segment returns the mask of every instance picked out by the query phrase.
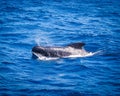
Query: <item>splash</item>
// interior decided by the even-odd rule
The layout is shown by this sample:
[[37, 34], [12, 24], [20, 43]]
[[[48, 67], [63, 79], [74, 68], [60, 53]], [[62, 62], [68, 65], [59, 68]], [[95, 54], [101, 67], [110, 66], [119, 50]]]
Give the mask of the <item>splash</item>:
[[49, 34], [43, 34], [41, 31], [40, 34], [35, 34], [34, 38], [36, 38], [34, 40], [35, 42], [38, 46], [43, 45], [45, 45], [49, 46], [49, 44], [53, 44], [51, 39], [49, 38]]
[[35, 38], [35, 42], [39, 47], [40, 45], [40, 40], [41, 42], [40, 38], [35, 37], [37, 38]]

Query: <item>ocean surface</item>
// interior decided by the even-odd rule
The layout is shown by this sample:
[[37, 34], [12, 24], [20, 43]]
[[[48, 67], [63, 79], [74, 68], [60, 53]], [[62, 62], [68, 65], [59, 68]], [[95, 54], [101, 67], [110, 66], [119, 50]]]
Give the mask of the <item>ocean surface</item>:
[[[120, 0], [0, 0], [0, 96], [120, 96]], [[43, 60], [33, 59], [31, 51], [33, 47], [37, 45], [46, 46], [64, 46], [71, 43], [75, 43], [76, 42], [84, 42], [86, 45], [83, 47], [89, 52], [95, 52], [100, 51], [100, 53], [92, 56], [87, 57], [71, 58], [62, 58], [54, 60]]]

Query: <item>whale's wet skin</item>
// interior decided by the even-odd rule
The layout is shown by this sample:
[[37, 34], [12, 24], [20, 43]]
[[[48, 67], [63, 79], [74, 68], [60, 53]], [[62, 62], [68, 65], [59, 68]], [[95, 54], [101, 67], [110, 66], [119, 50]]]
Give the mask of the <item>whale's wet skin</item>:
[[43, 60], [47, 60], [61, 58], [76, 57], [84, 57], [93, 55], [95, 53], [89, 52], [88, 52], [85, 50], [84, 50], [83, 46], [86, 44], [82, 43], [74, 43], [69, 45], [68, 45], [64, 47], [47, 47], [37, 46], [33, 47], [32, 51], [33, 55], [33, 57], [39, 58], [39, 59]]

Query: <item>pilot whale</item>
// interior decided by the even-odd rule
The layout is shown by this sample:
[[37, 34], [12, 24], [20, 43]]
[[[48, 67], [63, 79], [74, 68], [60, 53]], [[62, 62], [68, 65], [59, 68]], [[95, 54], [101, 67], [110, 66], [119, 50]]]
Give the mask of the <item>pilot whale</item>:
[[84, 47], [85, 43], [77, 42], [79, 43], [75, 43], [69, 44], [63, 47], [51, 47], [45, 46], [47, 47], [41, 46], [34, 46], [32, 49], [33, 58], [34, 57], [40, 58], [38, 57], [42, 56], [46, 57], [61, 58], [66, 57], [79, 56], [79, 57], [82, 56], [80, 57], [85, 56], [89, 53], [85, 50], [84, 51], [83, 45]]

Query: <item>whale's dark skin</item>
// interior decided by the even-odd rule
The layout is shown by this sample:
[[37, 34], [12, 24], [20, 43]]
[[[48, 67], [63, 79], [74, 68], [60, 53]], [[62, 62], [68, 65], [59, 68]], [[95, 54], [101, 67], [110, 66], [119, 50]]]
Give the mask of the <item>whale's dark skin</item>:
[[[64, 48], [62, 49], [69, 47], [71, 47], [77, 49], [82, 49], [82, 46], [86, 45], [83, 43], [72, 43], [74, 44], [70, 44], [64, 47], [48, 47], [36, 46], [32, 48], [32, 52], [35, 53], [43, 55], [41, 56], [50, 57], [63, 57], [71, 55], [71, 53], [69, 52], [64, 51], [66, 50], [54, 50], [54, 48]], [[34, 54], [33, 53], [33, 55], [34, 55]]]
[[52, 48], [46, 47], [45, 48], [40, 46], [35, 46], [34, 48], [33, 46], [32, 52], [38, 53], [44, 56], [49, 57], [58, 57], [69, 56], [70, 54], [71, 53], [63, 51], [55, 50], [50, 49]]

